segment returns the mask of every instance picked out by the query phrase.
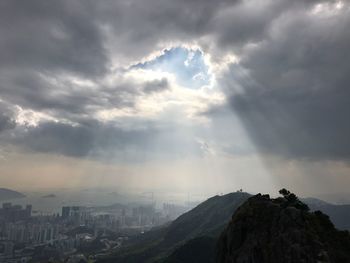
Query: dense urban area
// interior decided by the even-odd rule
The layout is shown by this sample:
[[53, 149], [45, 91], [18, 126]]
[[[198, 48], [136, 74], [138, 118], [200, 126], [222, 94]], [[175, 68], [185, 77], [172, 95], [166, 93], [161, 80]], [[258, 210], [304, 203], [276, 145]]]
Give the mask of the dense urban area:
[[118, 249], [130, 238], [137, 235], [141, 235], [146, 231], [154, 227], [159, 226], [174, 219], [189, 209], [190, 205], [183, 206], [178, 204], [164, 203], [158, 208], [155, 202], [148, 204], [116, 204], [108, 206], [91, 207], [77, 206], [63, 206], [61, 213], [47, 215], [33, 213], [31, 204], [24, 207], [7, 202], [2, 204], [0, 211], [0, 262], [9, 263], [20, 262], [22, 263], [44, 261], [48, 262], [53, 261], [78, 262], [83, 261], [93, 262], [99, 258]]

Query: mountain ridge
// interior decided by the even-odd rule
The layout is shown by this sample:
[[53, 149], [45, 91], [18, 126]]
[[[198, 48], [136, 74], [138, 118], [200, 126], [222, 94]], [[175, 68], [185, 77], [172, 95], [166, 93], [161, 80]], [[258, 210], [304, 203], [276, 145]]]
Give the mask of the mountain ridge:
[[271, 263], [288, 262], [333, 263], [350, 262], [350, 235], [348, 231], [340, 231], [335, 228], [328, 216], [320, 211], [311, 212], [308, 206], [297, 198], [294, 194], [284, 189], [279, 192], [284, 196], [272, 200], [269, 195], [263, 195], [259, 194], [249, 198], [246, 202], [239, 207], [233, 215], [230, 222], [221, 235], [218, 244], [217, 263], [244, 263], [248, 262], [261, 263]]
[[[209, 251], [216, 246], [216, 241], [231, 219], [233, 214], [239, 206], [253, 195], [243, 192], [234, 192], [224, 195], [217, 195], [208, 199], [167, 225], [145, 233], [137, 238], [119, 252], [98, 262], [123, 262], [127, 263], [148, 262], [164, 262], [168, 263], [177, 262], [179, 256], [183, 260], [180, 262], [192, 262], [190, 261], [184, 261], [185, 254], [193, 247], [194, 251], [198, 251], [198, 244], [204, 244]], [[314, 199], [313, 202], [321, 203], [325, 206], [333, 208], [338, 206]], [[350, 208], [347, 213], [350, 217]], [[311, 209], [316, 208], [311, 205]], [[207, 259], [212, 257], [208, 256]]]
[[4, 201], [14, 199], [22, 198], [26, 197], [25, 195], [17, 191], [11, 189], [5, 188], [0, 188], [0, 201]]

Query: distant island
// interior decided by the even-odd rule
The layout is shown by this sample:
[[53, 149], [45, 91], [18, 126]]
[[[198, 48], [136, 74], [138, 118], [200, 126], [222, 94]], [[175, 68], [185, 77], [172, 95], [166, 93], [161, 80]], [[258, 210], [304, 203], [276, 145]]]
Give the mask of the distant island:
[[54, 198], [58, 197], [54, 194], [50, 194], [42, 196], [42, 198]]
[[26, 197], [25, 195], [19, 192], [9, 189], [4, 188], [0, 188], [0, 201], [3, 201], [13, 199], [17, 199]]
[[120, 194], [119, 193], [114, 191], [115, 192], [111, 192], [107, 194], [109, 195], [116, 196], [120, 196]]

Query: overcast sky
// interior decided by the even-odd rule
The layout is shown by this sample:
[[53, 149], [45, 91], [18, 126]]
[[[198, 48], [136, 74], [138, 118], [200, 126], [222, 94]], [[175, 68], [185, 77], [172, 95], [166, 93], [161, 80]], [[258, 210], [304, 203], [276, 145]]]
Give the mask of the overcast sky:
[[350, 3], [346, 1], [308, 0], [173, 0], [31, 1], [3, 0], [0, 7], [0, 186], [18, 189], [55, 188], [63, 187], [74, 188], [102, 186], [130, 188], [161, 189], [210, 193], [234, 191], [241, 188], [251, 192], [274, 192], [283, 186], [303, 195], [314, 195], [327, 193], [347, 193], [350, 186], [350, 73]]

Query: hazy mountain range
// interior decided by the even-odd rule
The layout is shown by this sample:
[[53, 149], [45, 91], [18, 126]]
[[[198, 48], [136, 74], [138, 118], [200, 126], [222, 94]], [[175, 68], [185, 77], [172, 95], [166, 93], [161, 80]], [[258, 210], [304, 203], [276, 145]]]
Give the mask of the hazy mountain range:
[[323, 212], [329, 216], [331, 220], [338, 229], [345, 230], [350, 230], [350, 206], [349, 204], [345, 205], [339, 205], [331, 204], [321, 200], [312, 198], [307, 198], [302, 200], [306, 203], [307, 203], [311, 210], [319, 210]]
[[4, 201], [12, 199], [24, 198], [25, 196], [25, 195], [19, 192], [9, 189], [4, 188], [0, 188], [0, 201]]

